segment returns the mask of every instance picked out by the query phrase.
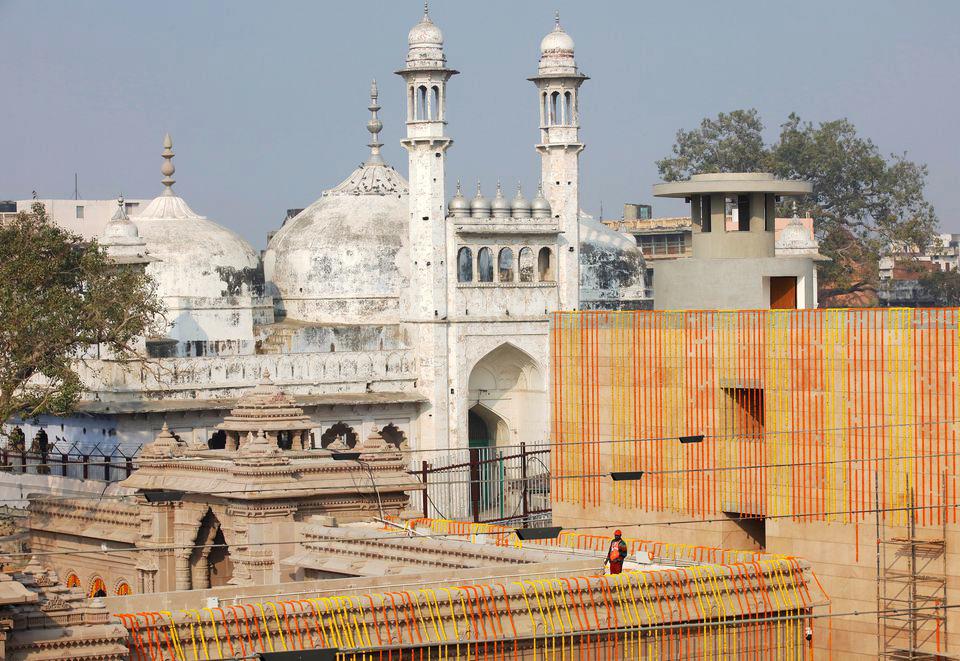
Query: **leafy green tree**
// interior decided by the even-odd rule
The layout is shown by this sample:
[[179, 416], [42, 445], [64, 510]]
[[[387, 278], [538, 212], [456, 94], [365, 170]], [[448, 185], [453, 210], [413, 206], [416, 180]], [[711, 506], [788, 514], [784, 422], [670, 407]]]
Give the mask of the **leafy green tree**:
[[901, 155], [884, 156], [872, 141], [858, 135], [855, 126], [845, 118], [817, 124], [803, 121], [794, 113], [781, 125], [778, 139], [768, 146], [763, 139], [763, 124], [756, 109], [720, 113], [716, 119], [705, 119], [697, 130], [678, 132], [672, 155], [657, 162], [660, 173], [667, 181], [683, 180], [694, 174], [710, 172], [749, 172], [768, 171], [785, 178], [810, 180], [814, 191], [801, 202], [801, 210], [812, 217], [822, 253], [833, 260], [821, 268], [821, 294], [828, 300], [833, 296], [876, 288], [878, 275], [876, 266], [880, 257], [907, 246], [923, 250], [934, 238], [938, 222], [932, 206], [924, 197], [927, 169]]
[[935, 270], [919, 279], [919, 283], [933, 299], [934, 305], [946, 307], [960, 306], [960, 272]]
[[0, 222], [0, 425], [17, 416], [31, 418], [43, 414], [67, 414], [73, 409], [84, 388], [74, 367], [91, 351], [104, 350], [121, 362], [134, 356], [138, 338], [151, 331], [162, 317], [163, 307], [156, 297], [152, 281], [140, 268], [113, 264], [95, 241], [87, 242], [51, 221], [42, 204], [36, 203], [30, 213], [20, 212], [13, 219]]

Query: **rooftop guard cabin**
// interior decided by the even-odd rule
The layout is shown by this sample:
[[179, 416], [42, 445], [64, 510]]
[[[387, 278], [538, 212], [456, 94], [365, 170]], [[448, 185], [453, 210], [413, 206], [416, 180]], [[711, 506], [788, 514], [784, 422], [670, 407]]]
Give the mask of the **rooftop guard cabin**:
[[[813, 191], [809, 182], [778, 179], [767, 173], [719, 173], [695, 175], [688, 181], [663, 183], [654, 186], [654, 196], [683, 198], [689, 202], [692, 225], [692, 257], [685, 259], [665, 262], [659, 265], [654, 283], [654, 304], [657, 309], [728, 309], [817, 308], [816, 262], [826, 259], [815, 252], [799, 251], [795, 254], [775, 254], [776, 204], [783, 196], [802, 196]], [[735, 219], [733, 223], [727, 223], [728, 208]], [[784, 231], [795, 232], [789, 225]]]
[[[552, 404], [554, 524], [566, 526], [614, 525], [645, 537], [679, 543], [795, 553], [811, 561], [832, 599], [833, 613], [863, 612], [833, 619], [831, 636], [818, 634], [813, 641], [844, 659], [935, 658], [916, 654], [958, 654], [960, 617], [950, 606], [958, 603], [960, 529], [957, 524], [960, 396], [958, 377], [960, 309], [776, 309], [742, 311], [665, 311], [556, 313], [552, 328]], [[645, 471], [640, 480], [613, 482], [610, 471]], [[679, 437], [704, 435], [702, 442], [681, 443]]]

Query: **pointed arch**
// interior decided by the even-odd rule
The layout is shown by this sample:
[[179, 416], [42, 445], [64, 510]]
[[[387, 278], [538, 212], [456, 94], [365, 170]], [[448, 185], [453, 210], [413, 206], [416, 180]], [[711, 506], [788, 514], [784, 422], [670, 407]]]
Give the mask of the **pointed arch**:
[[107, 597], [107, 588], [104, 579], [98, 575], [94, 575], [90, 581], [87, 593], [89, 598], [103, 597]]
[[191, 583], [193, 589], [204, 589], [226, 585], [232, 577], [233, 571], [233, 564], [220, 521], [212, 508], [207, 508], [206, 513], [201, 518], [189, 560], [189, 564], [191, 572]]
[[512, 445], [521, 442], [542, 442], [546, 432], [547, 408], [545, 370], [538, 360], [511, 342], [504, 342], [486, 354], [473, 365], [469, 373], [467, 393], [468, 401], [464, 408], [483, 419], [489, 428], [493, 425], [491, 441], [498, 445]]

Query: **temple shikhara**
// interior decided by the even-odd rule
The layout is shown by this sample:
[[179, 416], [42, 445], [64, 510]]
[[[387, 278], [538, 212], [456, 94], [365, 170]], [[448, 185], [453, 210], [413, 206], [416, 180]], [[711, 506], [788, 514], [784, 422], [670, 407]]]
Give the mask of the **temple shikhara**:
[[[530, 138], [540, 167], [535, 191], [511, 185], [522, 173], [506, 171], [494, 186], [448, 171], [448, 99], [461, 79], [446, 58], [443, 34], [426, 8], [397, 55], [395, 85], [373, 82], [363, 119], [369, 142], [362, 164], [270, 231], [263, 251], [196, 211], [175, 192], [173, 140], [163, 137], [160, 194], [152, 200], [120, 201], [98, 239], [115, 268], [141, 269], [153, 278], [167, 315], [158, 333], [140, 338], [133, 361], [93, 345], [76, 358], [84, 391], [75, 413], [11, 419], [0, 467], [0, 660], [392, 659], [948, 659], [960, 654], [957, 594], [960, 314], [956, 309], [819, 309], [818, 268], [824, 262], [809, 219], [776, 217], [783, 204], [813, 192], [813, 184], [760, 172], [714, 172], [656, 185], [652, 193], [684, 202], [690, 214], [650, 230], [689, 233], [683, 252], [657, 261], [655, 283], [637, 238], [588, 216], [580, 207], [581, 101], [588, 79], [576, 63], [574, 41], [556, 16], [528, 73]], [[381, 99], [405, 110], [406, 174], [384, 160]], [[650, 234], [646, 246], [668, 245]]]

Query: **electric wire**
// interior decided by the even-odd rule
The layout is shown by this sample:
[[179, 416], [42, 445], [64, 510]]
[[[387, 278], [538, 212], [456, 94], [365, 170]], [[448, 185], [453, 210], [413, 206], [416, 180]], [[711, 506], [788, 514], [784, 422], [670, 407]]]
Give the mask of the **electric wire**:
[[[678, 474], [693, 474], [777, 468], [787, 468], [811, 466], [873, 463], [877, 464], [919, 459], [929, 459], [960, 456], [960, 450], [954, 452], [851, 458], [850, 459], [726, 466], [715, 466], [662, 470], [644, 470], [638, 467], [647, 476]], [[85, 500], [112, 500], [134, 498], [138, 494], [112, 494], [100, 496], [82, 494], [75, 496], [44, 496], [40, 499], [46, 502]], [[264, 488], [253, 490], [241, 490], [205, 491], [203, 495], [254, 495], [271, 491], [283, 492], [289, 490], [290, 486], [276, 489]], [[611, 471], [599, 473], [579, 473], [548, 476], [550, 480], [559, 480], [610, 477]], [[429, 480], [428, 486], [446, 486], [473, 484], [483, 481], [471, 479], [460, 480]], [[425, 483], [411, 480], [410, 482], [397, 482], [382, 486], [392, 487], [396, 490], [418, 490]], [[331, 485], [321, 486], [308, 487], [311, 492], [337, 491], [342, 490], [342, 486]], [[24, 498], [14, 499], [0, 499], [0, 503], [9, 502], [22, 502]], [[410, 475], [418, 475], [420, 471], [405, 471]], [[461, 467], [466, 469], [470, 464], [466, 464]], [[175, 460], [170, 458], [165, 463]], [[360, 462], [365, 460], [350, 460]]]
[[[706, 519], [690, 518], [667, 521], [650, 521], [622, 522], [614, 524], [580, 525], [561, 528], [562, 532], [592, 530], [611, 530], [617, 528], [640, 528], [650, 526], [666, 526], [737, 521], [784, 519], [811, 519], [817, 516], [826, 516], [842, 514], [861, 514], [895, 512], [910, 512], [926, 510], [943, 510], [960, 508], [960, 504], [948, 505], [932, 505], [828, 511], [800, 514], [726, 516]], [[199, 548], [230, 548], [230, 544], [199, 544], [138, 547], [123, 549], [110, 549], [24, 552], [0, 554], [4, 558], [21, 558], [84, 555], [111, 553], [129, 553], [184, 550]], [[504, 528], [500, 530], [422, 534], [415, 539], [438, 539], [484, 535], [513, 534], [512, 528], [489, 524], [453, 521], [453, 523]], [[234, 547], [250, 547], [307, 544], [320, 544], [325, 540], [296, 540], [270, 541], [233, 544]], [[385, 541], [411, 538], [398, 534], [373, 537], [363, 537], [362, 541]], [[531, 543], [538, 550], [567, 548], [548, 544], [539, 544]], [[786, 554], [770, 554], [756, 550], [757, 555], [768, 555], [784, 557], [793, 557]], [[592, 551], [588, 549], [572, 549], [588, 555]], [[656, 541], [627, 538], [633, 541]]]

